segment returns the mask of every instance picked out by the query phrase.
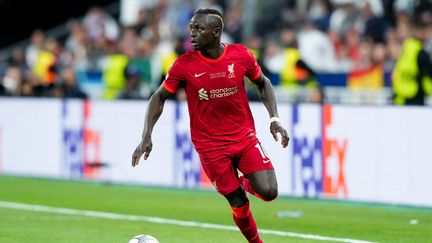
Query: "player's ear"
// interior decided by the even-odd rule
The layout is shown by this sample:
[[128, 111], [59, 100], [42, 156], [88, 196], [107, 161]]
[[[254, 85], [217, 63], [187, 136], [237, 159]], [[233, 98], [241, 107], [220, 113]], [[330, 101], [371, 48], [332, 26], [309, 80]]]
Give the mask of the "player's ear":
[[219, 37], [221, 35], [222, 29], [221, 27], [215, 27], [213, 31], [215, 37]]

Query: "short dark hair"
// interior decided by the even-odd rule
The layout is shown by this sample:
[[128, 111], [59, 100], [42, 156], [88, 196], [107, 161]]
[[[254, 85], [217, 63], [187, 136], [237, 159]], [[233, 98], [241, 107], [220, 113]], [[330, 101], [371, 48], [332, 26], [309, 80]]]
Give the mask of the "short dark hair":
[[194, 13], [197, 14], [213, 14], [218, 15], [222, 18], [223, 18], [222, 13], [215, 9], [211, 9], [207, 8], [205, 9], [199, 9]]
[[[224, 26], [224, 22], [222, 14], [218, 10], [214, 9], [210, 9], [209, 8], [205, 9], [198, 9], [195, 13], [195, 15], [201, 14], [204, 15], [208, 15], [214, 17], [213, 22], [212, 20], [212, 25], [215, 26], [220, 27], [223, 31]], [[214, 19], [217, 19], [215, 22]]]

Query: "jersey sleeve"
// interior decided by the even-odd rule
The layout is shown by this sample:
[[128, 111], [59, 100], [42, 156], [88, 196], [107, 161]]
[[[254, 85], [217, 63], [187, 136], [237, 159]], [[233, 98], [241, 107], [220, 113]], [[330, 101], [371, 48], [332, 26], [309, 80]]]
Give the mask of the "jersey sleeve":
[[246, 75], [250, 80], [256, 80], [261, 74], [261, 69], [257, 62], [256, 58], [253, 55], [250, 51], [246, 49], [245, 51], [246, 51], [247, 64]]
[[181, 82], [185, 80], [183, 70], [179, 59], [177, 59], [171, 67], [168, 72], [165, 79], [162, 84], [165, 89], [171, 93], [176, 93]]

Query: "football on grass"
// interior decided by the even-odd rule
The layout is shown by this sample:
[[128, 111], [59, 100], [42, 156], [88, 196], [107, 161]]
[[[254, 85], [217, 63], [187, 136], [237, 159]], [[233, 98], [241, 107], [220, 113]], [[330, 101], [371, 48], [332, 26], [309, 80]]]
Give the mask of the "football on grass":
[[150, 235], [146, 235], [142, 234], [134, 237], [128, 242], [131, 243], [159, 243], [159, 241], [154, 237]]

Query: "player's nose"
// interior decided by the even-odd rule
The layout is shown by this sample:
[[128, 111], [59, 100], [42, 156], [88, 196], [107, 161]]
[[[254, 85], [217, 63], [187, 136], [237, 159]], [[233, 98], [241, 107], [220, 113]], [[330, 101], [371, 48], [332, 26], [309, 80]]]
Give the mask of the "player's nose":
[[193, 29], [191, 29], [190, 32], [190, 37], [192, 38], [196, 38], [197, 36], [197, 30]]

